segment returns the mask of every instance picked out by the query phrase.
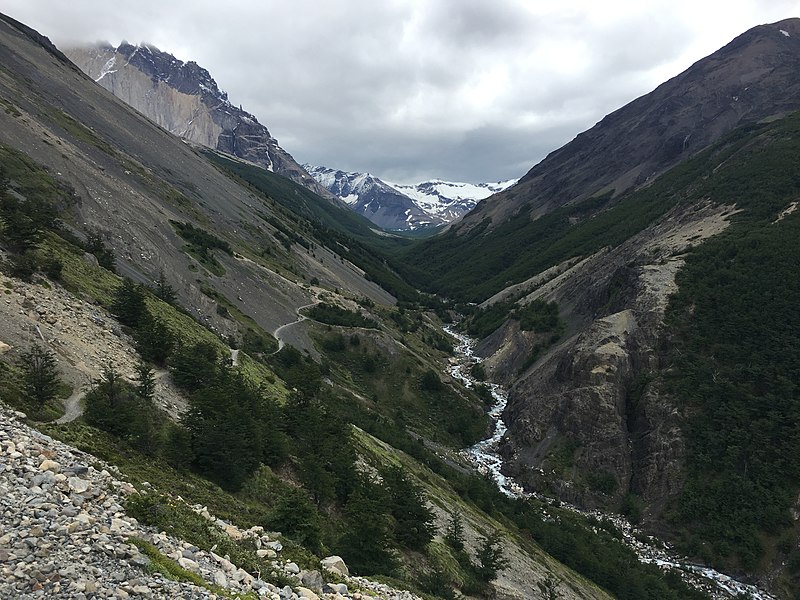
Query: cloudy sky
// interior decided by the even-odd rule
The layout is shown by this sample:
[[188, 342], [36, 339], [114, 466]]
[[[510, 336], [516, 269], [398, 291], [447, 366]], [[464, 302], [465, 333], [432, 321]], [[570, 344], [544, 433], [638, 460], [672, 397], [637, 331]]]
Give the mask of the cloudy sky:
[[754, 25], [800, 16], [800, 0], [422, 0], [139, 0], [125, 3], [102, 0], [2, 0], [0, 10], [40, 31], [60, 46], [97, 41], [147, 41], [183, 60], [194, 60], [208, 69], [232, 102], [254, 114], [298, 161], [375, 174], [389, 180], [407, 183], [433, 177], [474, 182], [501, 180], [521, 176], [535, 163], [616, 108], [649, 91]]

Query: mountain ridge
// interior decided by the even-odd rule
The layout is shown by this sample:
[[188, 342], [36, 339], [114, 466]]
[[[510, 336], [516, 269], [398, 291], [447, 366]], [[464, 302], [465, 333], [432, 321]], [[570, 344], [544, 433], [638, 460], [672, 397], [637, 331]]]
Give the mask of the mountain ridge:
[[304, 168], [322, 185], [348, 205], [353, 210], [385, 229], [396, 230], [414, 230], [440, 226], [456, 221], [472, 209], [481, 200], [512, 185], [516, 180], [493, 183], [474, 184], [433, 179], [414, 184], [398, 184], [379, 179], [369, 173], [347, 172], [329, 167], [304, 164]]
[[482, 203], [461, 225], [470, 229], [487, 217], [492, 218], [492, 227], [496, 227], [521, 210], [528, 212], [534, 219], [559, 207], [597, 195], [608, 193], [617, 196], [628, 190], [644, 185], [655, 176], [712, 143], [739, 124], [785, 115], [799, 107], [800, 83], [795, 75], [800, 67], [800, 19], [793, 18], [751, 28], [718, 50], [656, 88], [613, 112], [532, 167], [517, 184], [488, 203]]
[[150, 44], [131, 44], [123, 41], [118, 47], [103, 42], [93, 46], [66, 48], [63, 53], [96, 82], [172, 133], [205, 146], [239, 157], [282, 175], [310, 189], [323, 197], [332, 198], [277, 142], [255, 116], [232, 104], [208, 71], [193, 61], [184, 62]]

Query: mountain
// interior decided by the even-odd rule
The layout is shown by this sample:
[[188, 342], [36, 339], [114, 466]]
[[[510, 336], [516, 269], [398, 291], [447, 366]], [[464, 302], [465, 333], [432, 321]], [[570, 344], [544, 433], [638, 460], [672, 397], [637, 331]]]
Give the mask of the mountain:
[[307, 165], [303, 167], [323, 186], [357, 212], [379, 226], [389, 230], [411, 230], [442, 225], [456, 220], [471, 210], [479, 201], [512, 185], [516, 180], [504, 182], [474, 184], [433, 180], [411, 185], [385, 182], [367, 173], [350, 173], [322, 166]]
[[422, 270], [408, 273], [419, 285], [474, 301], [483, 301], [509, 283], [523, 282], [548, 261], [535, 248], [554, 242], [571, 224], [606, 206], [613, 206], [626, 191], [647, 187], [660, 174], [718, 140], [738, 126], [776, 119], [800, 108], [800, 19], [790, 19], [773, 24], [756, 26], [654, 90], [614, 112], [533, 167], [516, 185], [481, 203], [459, 223], [408, 256], [408, 262]]
[[318, 183], [340, 199], [355, 212], [363, 216], [380, 227], [389, 230], [410, 230], [441, 225], [445, 221], [439, 217], [431, 215], [421, 208], [410, 198], [390, 185], [367, 173], [348, 173], [322, 166], [303, 165]]
[[107, 44], [64, 49], [64, 53], [92, 79], [152, 120], [172, 133], [193, 142], [242, 158], [288, 178], [323, 196], [329, 196], [291, 156], [284, 150], [255, 116], [233, 105], [208, 72], [193, 61], [183, 62], [149, 44], [133, 45], [123, 41], [117, 48]]
[[495, 228], [521, 209], [535, 218], [556, 208], [594, 196], [609, 194], [613, 198], [630, 189], [641, 187], [658, 175], [706, 147], [739, 125], [783, 116], [797, 109], [800, 86], [797, 75], [800, 64], [800, 20], [788, 19], [769, 25], [759, 25], [742, 34], [723, 47], [649, 93], [612, 112], [595, 125], [536, 165], [501, 197], [505, 201], [482, 204], [464, 225], [469, 228], [489, 216]]
[[516, 183], [515, 179], [494, 183], [480, 183], [476, 184], [438, 180], [425, 181], [417, 184], [403, 184], [389, 183], [389, 185], [408, 196], [421, 208], [429, 214], [440, 217], [447, 223], [455, 221], [473, 209], [478, 202], [504, 190]]

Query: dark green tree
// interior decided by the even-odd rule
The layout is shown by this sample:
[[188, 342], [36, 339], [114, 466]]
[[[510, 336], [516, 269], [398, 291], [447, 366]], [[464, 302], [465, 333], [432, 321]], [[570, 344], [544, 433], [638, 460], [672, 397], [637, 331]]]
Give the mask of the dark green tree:
[[22, 383], [22, 391], [24, 396], [32, 402], [40, 406], [54, 399], [57, 395], [59, 380], [56, 358], [52, 351], [35, 343], [29, 350], [21, 355], [21, 367], [23, 372]]
[[139, 323], [134, 336], [136, 343], [136, 347], [143, 359], [164, 367], [175, 346], [175, 336], [164, 321], [146, 311], [144, 315], [139, 319]]
[[391, 525], [383, 495], [379, 486], [367, 481], [361, 481], [349, 498], [345, 507], [345, 532], [338, 542], [339, 552], [351, 568], [357, 573], [366, 575], [379, 573], [390, 574], [396, 569], [397, 561], [391, 550]]
[[155, 285], [154, 292], [156, 296], [165, 302], [172, 305], [177, 301], [177, 295], [174, 289], [170, 284], [165, 275], [165, 274], [162, 268], [159, 272], [159, 277]]
[[92, 230], [87, 233], [87, 238], [85, 247], [88, 252], [94, 255], [97, 260], [99, 265], [112, 272], [116, 272], [115, 257], [113, 251], [104, 243], [102, 235], [99, 231]]
[[420, 488], [412, 483], [400, 467], [392, 466], [382, 471], [383, 485], [387, 492], [390, 512], [396, 523], [394, 530], [394, 538], [401, 545], [411, 549], [422, 550], [432, 540], [434, 533], [434, 516], [431, 510], [427, 507], [425, 497]]
[[132, 327], [137, 327], [146, 314], [145, 295], [141, 286], [126, 277], [122, 283], [115, 291], [110, 310], [118, 319], [122, 324]]
[[7, 191], [8, 187], [7, 179], [4, 184], [1, 180], [2, 193], [0, 193], [0, 218], [2, 222], [2, 232], [3, 238], [14, 252], [22, 252], [34, 248], [41, 240], [46, 230], [54, 228], [57, 220], [57, 212], [54, 204], [47, 199], [35, 196], [28, 198], [22, 199]]
[[190, 408], [182, 423], [190, 431], [194, 467], [201, 473], [230, 490], [238, 490], [264, 459], [271, 449], [270, 440], [280, 436], [272, 408], [273, 403], [262, 396], [260, 391], [250, 384], [239, 374], [230, 370], [222, 370], [209, 385], [195, 390], [191, 395]]
[[141, 362], [136, 366], [136, 372], [137, 392], [141, 398], [151, 401], [154, 399], [156, 382], [153, 370], [147, 363]]
[[477, 556], [479, 563], [476, 567], [476, 573], [482, 582], [487, 583], [495, 579], [498, 572], [507, 566], [508, 561], [504, 558], [500, 535], [495, 531], [487, 537], [482, 538], [481, 545], [478, 551]]
[[312, 551], [316, 552], [320, 550], [321, 536], [321, 525], [320, 516], [311, 500], [303, 490], [296, 488], [290, 488], [287, 492], [280, 495], [277, 502], [270, 515], [270, 524], [275, 530], [283, 532], [294, 540]]
[[174, 381], [180, 387], [187, 391], [192, 392], [208, 386], [217, 380], [224, 368], [216, 346], [209, 342], [198, 342], [193, 344], [180, 347], [172, 357], [170, 362]]
[[445, 540], [449, 546], [458, 552], [463, 551], [465, 546], [463, 522], [463, 518], [460, 511], [452, 512], [445, 534]]

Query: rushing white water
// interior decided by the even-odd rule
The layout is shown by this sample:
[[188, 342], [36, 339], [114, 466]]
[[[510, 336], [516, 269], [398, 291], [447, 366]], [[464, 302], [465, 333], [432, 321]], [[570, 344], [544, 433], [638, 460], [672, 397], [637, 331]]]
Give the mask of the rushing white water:
[[[507, 403], [507, 394], [501, 385], [486, 383], [495, 401], [488, 413], [495, 427], [491, 436], [464, 450], [463, 454], [474, 464], [480, 473], [490, 476], [505, 495], [517, 498], [534, 498], [548, 504], [556, 504], [560, 507], [587, 517], [610, 521], [622, 534], [625, 544], [634, 550], [641, 562], [655, 564], [664, 570], [677, 570], [688, 583], [708, 593], [712, 598], [723, 599], [743, 595], [754, 600], [777, 600], [773, 596], [751, 585], [740, 582], [711, 568], [695, 564], [673, 553], [668, 545], [636, 530], [629, 521], [620, 515], [586, 510], [547, 497], [535, 492], [526, 492], [515, 480], [502, 474], [502, 459], [499, 454], [499, 445], [508, 428], [501, 419]], [[455, 347], [455, 358], [451, 359], [449, 373], [468, 387], [473, 387], [478, 383], [470, 373], [472, 366], [483, 360], [474, 353], [476, 341], [458, 332], [451, 326], [445, 326], [443, 330], [458, 341]]]

